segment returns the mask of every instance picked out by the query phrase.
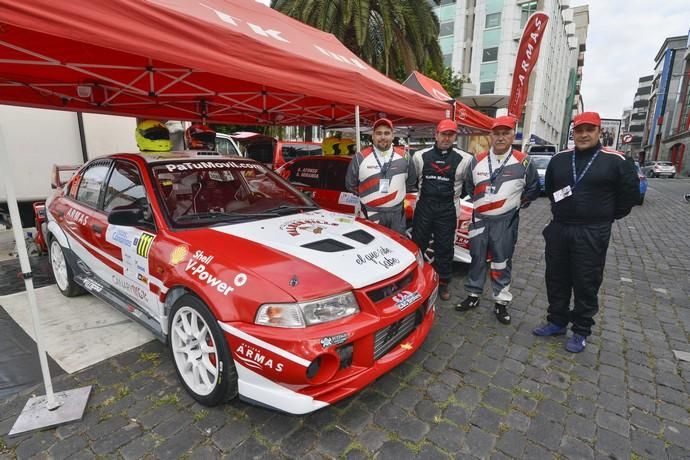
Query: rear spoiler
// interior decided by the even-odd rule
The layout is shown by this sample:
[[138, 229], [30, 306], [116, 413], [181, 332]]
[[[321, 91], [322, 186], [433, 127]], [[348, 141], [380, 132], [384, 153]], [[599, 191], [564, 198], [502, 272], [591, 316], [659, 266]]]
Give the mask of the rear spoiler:
[[56, 189], [61, 187], [68, 182], [74, 175], [83, 165], [55, 165], [55, 163], [52, 167], [51, 178], [51, 188]]

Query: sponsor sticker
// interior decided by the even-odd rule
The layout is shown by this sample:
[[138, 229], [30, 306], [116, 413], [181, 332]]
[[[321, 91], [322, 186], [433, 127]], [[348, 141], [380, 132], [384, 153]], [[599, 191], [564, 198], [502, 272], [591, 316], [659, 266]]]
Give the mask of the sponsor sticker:
[[169, 261], [170, 265], [176, 265], [183, 261], [188, 256], [189, 252], [185, 245], [178, 246], [171, 252]]
[[194, 277], [205, 284], [214, 288], [219, 292], [226, 296], [236, 288], [240, 287], [246, 284], [248, 278], [245, 273], [238, 273], [231, 282], [222, 279], [216, 276], [209, 265], [215, 257], [212, 255], [207, 255], [202, 251], [196, 251], [193, 257], [186, 263], [185, 271], [190, 273]]
[[87, 225], [88, 223], [88, 216], [80, 211], [77, 210], [73, 208], [69, 208], [67, 212], [67, 215], [70, 219], [71, 220], [76, 222], [81, 225]]
[[133, 240], [136, 245], [136, 253], [143, 258], [147, 258], [150, 249], [153, 241], [156, 236], [151, 234], [144, 232], [138, 237], [138, 239]]
[[266, 351], [255, 346], [242, 342], [235, 350], [235, 354], [239, 361], [248, 367], [260, 371], [271, 370], [279, 373], [283, 371], [284, 363], [268, 356]]
[[305, 219], [299, 220], [289, 221], [281, 225], [280, 229], [288, 232], [292, 236], [297, 236], [305, 232], [309, 232], [319, 234], [323, 232], [327, 226], [338, 226], [339, 224], [323, 220], [313, 219]]
[[89, 278], [85, 278], [84, 281], [84, 286], [88, 291], [100, 293], [102, 291], [103, 287], [102, 285]]
[[321, 339], [320, 342], [323, 348], [325, 349], [330, 347], [339, 345], [345, 342], [349, 338], [349, 333], [342, 333], [332, 336], [328, 336]]
[[138, 285], [131, 281], [126, 278], [116, 275], [112, 275], [112, 280], [114, 285], [123, 291], [131, 297], [137, 299], [148, 302], [148, 297], [146, 291]]
[[418, 292], [402, 291], [392, 297], [395, 303], [396, 307], [401, 311], [405, 310], [408, 307], [420, 299], [421, 299], [421, 295]]

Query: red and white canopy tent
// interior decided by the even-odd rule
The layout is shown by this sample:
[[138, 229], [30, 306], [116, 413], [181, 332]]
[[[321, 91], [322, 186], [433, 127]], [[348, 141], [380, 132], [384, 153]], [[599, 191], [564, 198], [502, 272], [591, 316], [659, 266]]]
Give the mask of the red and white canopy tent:
[[415, 70], [403, 83], [404, 86], [434, 98], [454, 105], [454, 117], [459, 126], [461, 134], [484, 134], [491, 130], [492, 118], [452, 98], [443, 87], [440, 83]]
[[361, 118], [372, 121], [382, 112], [396, 123], [434, 123], [445, 117], [451, 108], [446, 102], [419, 94], [389, 79], [363, 62], [332, 35], [308, 26], [254, 1], [239, 0], [110, 0], [57, 2], [50, 0], [33, 0], [29, 2], [0, 1], [1, 32], [0, 37], [0, 103], [26, 106], [165, 119], [205, 119], [209, 122], [237, 124], [330, 125], [354, 123], [354, 107], [359, 106]]
[[[250, 0], [34, 0], [28, 1], [0, 0], [0, 104], [154, 118], [241, 124], [359, 124], [359, 111], [364, 119], [372, 121], [382, 113], [397, 123], [434, 123], [449, 116], [450, 108], [446, 102], [425, 96], [392, 81], [361, 61], [333, 37]], [[4, 177], [11, 217], [32, 315], [47, 396], [30, 399], [9, 435], [81, 418], [90, 386], [54, 395], [40, 332], [40, 321], [5, 148], [0, 129], [0, 172]]]

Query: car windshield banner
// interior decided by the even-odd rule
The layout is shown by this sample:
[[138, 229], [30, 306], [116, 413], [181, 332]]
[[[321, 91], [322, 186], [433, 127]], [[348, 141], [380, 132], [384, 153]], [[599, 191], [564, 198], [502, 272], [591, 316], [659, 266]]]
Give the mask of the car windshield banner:
[[531, 15], [525, 26], [516, 57], [516, 62], [513, 77], [510, 99], [508, 107], [508, 114], [520, 120], [523, 108], [527, 99], [529, 79], [532, 71], [536, 63], [539, 54], [540, 46], [549, 17], [545, 13], [538, 12]]

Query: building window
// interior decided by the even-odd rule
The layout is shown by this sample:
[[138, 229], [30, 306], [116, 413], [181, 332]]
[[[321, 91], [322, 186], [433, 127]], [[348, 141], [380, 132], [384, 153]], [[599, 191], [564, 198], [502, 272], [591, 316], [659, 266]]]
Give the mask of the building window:
[[440, 6], [437, 10], [437, 14], [440, 22], [453, 21], [455, 18], [456, 8], [455, 4], [447, 4], [449, 5]]
[[490, 62], [497, 61], [498, 53], [498, 47], [494, 47], [490, 48], [485, 48], [483, 51], [482, 62]]
[[454, 31], [454, 21], [448, 21], [450, 22], [445, 22], [440, 24], [440, 27], [439, 36], [445, 36], [452, 35]]
[[684, 88], [681, 105], [681, 116], [679, 122], [679, 133], [690, 129], [690, 69], [685, 77]]
[[456, 0], [441, 0], [440, 3], [440, 5], [444, 5], [455, 4], [456, 2]]
[[497, 13], [487, 14], [486, 17], [485, 23], [485, 27], [486, 29], [500, 26], [501, 17], [501, 13], [499, 12]]
[[489, 81], [491, 82], [481, 82], [480, 85], [480, 94], [493, 94], [494, 92], [495, 82], [493, 81]]
[[520, 24], [521, 30], [525, 25], [530, 16], [537, 10], [537, 1], [530, 1], [532, 2], [525, 3], [521, 5], [521, 26]]
[[480, 75], [479, 82], [490, 81], [495, 81], [497, 73], [497, 61], [492, 63], [485, 63], [481, 64], [480, 69]]
[[450, 54], [444, 54], [443, 57], [444, 66], [449, 67], [453, 66], [452, 65], [452, 57], [453, 57], [452, 53]]
[[453, 50], [453, 36], [445, 36], [447, 37], [442, 37], [439, 39], [439, 43], [441, 50], [444, 55], [447, 54], [452, 54]]

